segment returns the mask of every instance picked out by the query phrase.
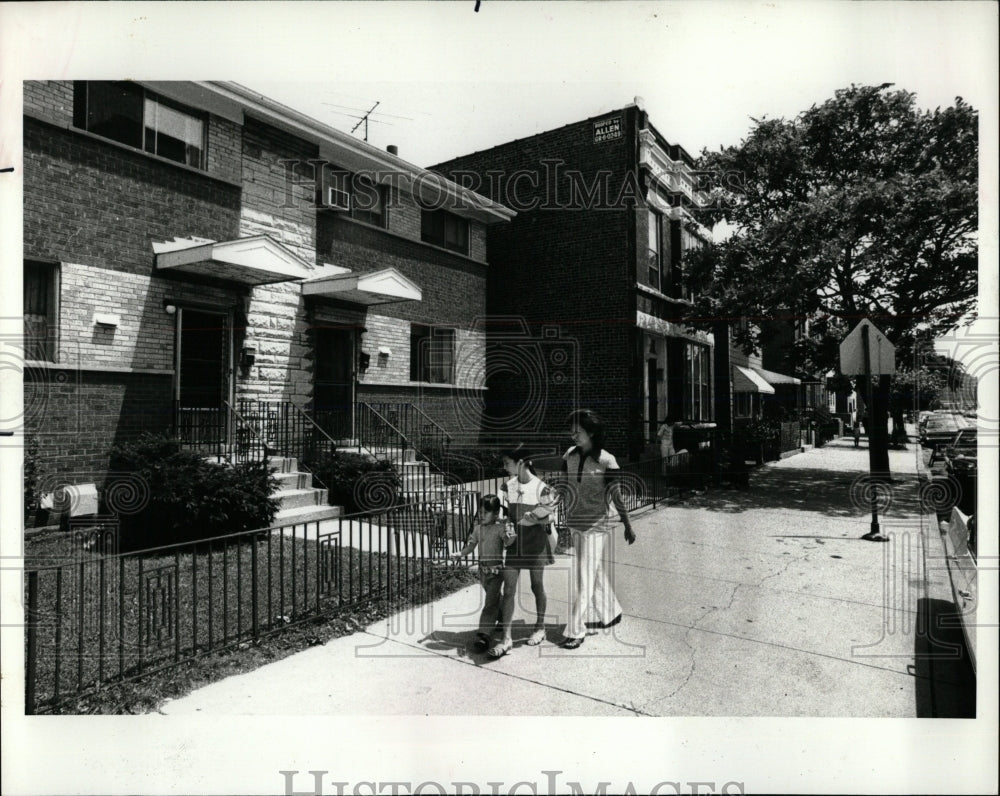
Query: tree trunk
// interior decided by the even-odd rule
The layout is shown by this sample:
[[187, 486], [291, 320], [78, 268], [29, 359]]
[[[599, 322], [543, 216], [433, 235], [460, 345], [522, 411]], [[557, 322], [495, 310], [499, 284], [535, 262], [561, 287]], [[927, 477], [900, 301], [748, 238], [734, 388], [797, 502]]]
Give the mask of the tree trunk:
[[888, 412], [890, 388], [890, 377], [886, 375], [878, 376], [877, 385], [867, 385], [872, 394], [872, 400], [868, 402], [869, 414], [868, 432], [870, 469], [872, 476], [887, 479], [891, 477], [888, 450], [889, 437], [888, 430]]

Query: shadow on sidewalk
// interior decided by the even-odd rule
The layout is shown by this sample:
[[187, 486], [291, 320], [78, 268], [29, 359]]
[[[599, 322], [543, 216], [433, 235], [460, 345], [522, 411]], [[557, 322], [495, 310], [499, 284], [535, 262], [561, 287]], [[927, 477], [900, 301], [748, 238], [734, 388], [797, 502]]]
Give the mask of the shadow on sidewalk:
[[943, 600], [922, 598], [918, 601], [914, 655], [915, 686], [918, 718], [976, 718], [976, 678], [966, 646], [963, 632], [959, 624], [959, 611], [953, 603]]
[[[719, 489], [710, 490], [698, 498], [696, 506], [713, 511], [736, 513], [762, 509], [778, 509], [808, 511], [836, 518], [853, 518], [869, 513], [868, 494], [860, 480], [865, 474], [856, 472], [842, 473], [826, 470], [782, 467], [767, 469], [752, 474], [748, 490]], [[919, 513], [918, 485], [914, 479], [904, 477], [892, 485], [892, 510], [887, 516]]]
[[[479, 665], [492, 663], [499, 659], [491, 658], [488, 654], [473, 652], [472, 645], [477, 641], [477, 631], [473, 629], [459, 631], [439, 630], [433, 631], [419, 640], [420, 646], [431, 651], [449, 654], [454, 653], [457, 657], [467, 659]], [[527, 646], [526, 641], [533, 631], [533, 626], [529, 626], [523, 619], [514, 620], [511, 627], [513, 640], [512, 652]], [[546, 643], [556, 643], [562, 638], [561, 627], [549, 624], [546, 628]]]

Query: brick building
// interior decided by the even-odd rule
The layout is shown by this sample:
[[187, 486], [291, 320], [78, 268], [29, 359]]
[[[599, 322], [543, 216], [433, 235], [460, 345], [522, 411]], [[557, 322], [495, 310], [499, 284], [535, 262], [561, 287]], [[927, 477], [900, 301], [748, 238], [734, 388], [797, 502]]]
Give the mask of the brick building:
[[486, 228], [512, 218], [510, 210], [236, 84], [209, 82], [120, 82], [52, 81], [24, 84], [24, 274], [26, 431], [36, 433], [47, 472], [100, 482], [111, 446], [144, 430], [170, 430], [196, 436], [212, 426], [230, 434], [219, 415], [251, 402], [282, 403], [313, 412], [337, 438], [354, 436], [358, 401], [415, 406], [431, 421], [460, 430], [477, 424], [469, 415], [482, 406], [485, 336], [476, 320], [486, 313]]
[[637, 458], [655, 441], [656, 427], [668, 415], [694, 421], [711, 421], [714, 414], [713, 335], [689, 331], [677, 320], [691, 296], [684, 280], [685, 252], [711, 239], [694, 214], [698, 197], [690, 154], [658, 133], [639, 103], [431, 167], [455, 181], [517, 211], [512, 223], [492, 226], [487, 233], [491, 264], [488, 276], [487, 433], [564, 446], [566, 412], [582, 405], [599, 411], [609, 424], [608, 448], [622, 457]]

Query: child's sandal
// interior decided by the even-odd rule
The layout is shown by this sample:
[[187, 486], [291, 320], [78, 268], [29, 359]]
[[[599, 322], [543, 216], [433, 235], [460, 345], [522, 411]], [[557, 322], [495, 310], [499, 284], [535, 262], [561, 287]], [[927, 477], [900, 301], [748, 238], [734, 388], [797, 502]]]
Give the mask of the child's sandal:
[[546, 633], [544, 628], [537, 628], [527, 640], [526, 644], [530, 646], [538, 646], [545, 639]]

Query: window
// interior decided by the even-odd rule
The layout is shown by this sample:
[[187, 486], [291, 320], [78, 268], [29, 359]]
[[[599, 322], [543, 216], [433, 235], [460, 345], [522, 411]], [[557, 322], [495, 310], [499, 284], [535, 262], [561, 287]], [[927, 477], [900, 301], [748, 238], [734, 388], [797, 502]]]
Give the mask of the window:
[[703, 244], [697, 237], [682, 226], [680, 232], [681, 255], [680, 260], [681, 264], [680, 279], [680, 297], [689, 300], [694, 300], [696, 296], [687, 283], [687, 278], [688, 268], [686, 263], [688, 252], [701, 248]]
[[749, 418], [752, 414], [752, 394], [748, 392], [738, 392], [734, 394], [734, 416], [738, 418]]
[[455, 329], [451, 328], [430, 327], [418, 324], [411, 324], [410, 367], [410, 380], [418, 382], [450, 384], [454, 382]]
[[100, 81], [76, 81], [74, 85], [74, 126], [179, 163], [204, 169], [205, 141], [205, 121], [204, 116], [153, 94], [135, 83]]
[[385, 187], [377, 185], [364, 178], [355, 177], [352, 184], [350, 216], [356, 220], [379, 227], [385, 227], [385, 202], [386, 191]]
[[25, 261], [24, 266], [23, 291], [23, 319], [25, 360], [55, 361], [55, 336], [57, 328], [57, 278], [58, 274], [56, 266], [44, 263]]
[[[382, 228], [386, 226], [387, 187], [375, 183], [370, 179], [335, 167], [325, 177], [316, 188], [325, 194], [324, 186], [349, 195], [349, 208], [345, 213], [350, 217], [361, 222]], [[325, 195], [320, 198], [320, 203], [325, 204], [328, 200]]]
[[433, 210], [423, 209], [421, 217], [421, 240], [425, 242], [465, 254], [469, 252], [469, 222], [444, 210]]
[[661, 235], [662, 223], [660, 214], [649, 209], [648, 214], [648, 277], [650, 286], [658, 290], [662, 289], [661, 277], [662, 269], [661, 246]]
[[711, 416], [711, 376], [709, 356], [709, 347], [691, 343], [685, 343], [685, 366], [684, 407], [685, 417], [692, 420], [709, 420]]

